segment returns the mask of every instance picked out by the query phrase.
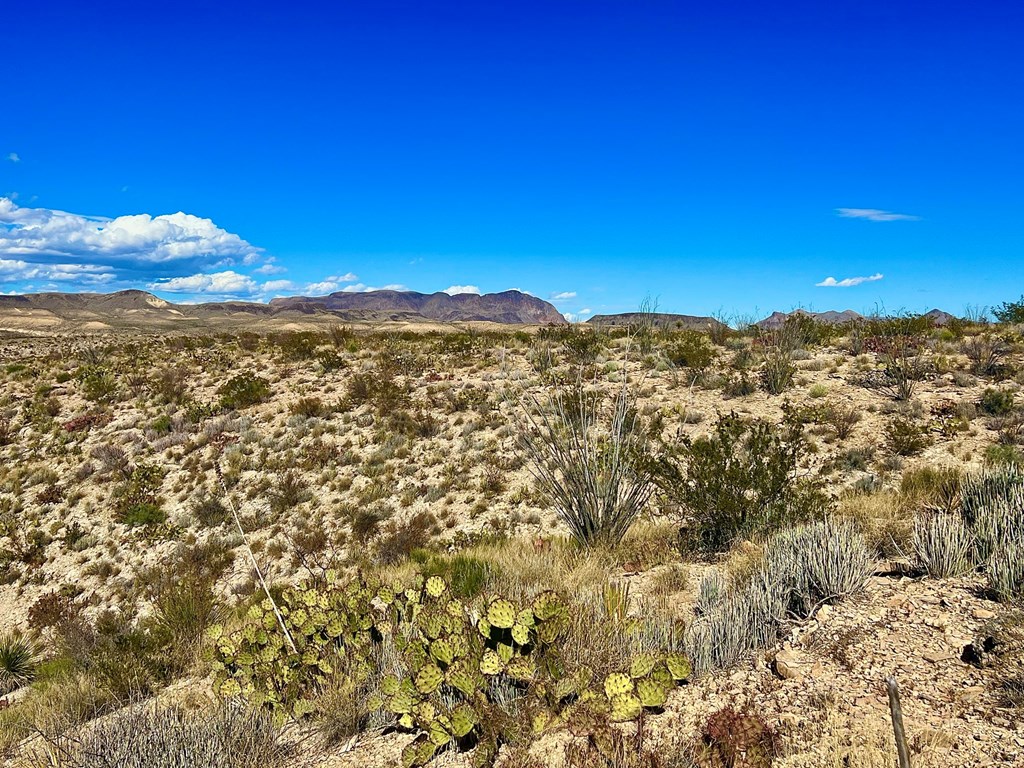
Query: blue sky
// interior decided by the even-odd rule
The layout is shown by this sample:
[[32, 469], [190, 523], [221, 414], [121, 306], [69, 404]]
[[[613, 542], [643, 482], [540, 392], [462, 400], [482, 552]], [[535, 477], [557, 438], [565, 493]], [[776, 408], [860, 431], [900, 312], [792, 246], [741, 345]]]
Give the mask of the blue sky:
[[398, 285], [424, 291], [525, 289], [574, 314], [633, 310], [649, 294], [665, 311], [766, 313], [775, 309], [947, 309], [996, 304], [1024, 293], [1024, 54], [1024, 6], [1015, 2], [717, 2], [391, 2], [312, 4], [60, 2], [5, 7], [0, 38], [7, 68], [0, 110], [0, 290], [111, 290], [139, 286], [176, 301], [245, 298]]

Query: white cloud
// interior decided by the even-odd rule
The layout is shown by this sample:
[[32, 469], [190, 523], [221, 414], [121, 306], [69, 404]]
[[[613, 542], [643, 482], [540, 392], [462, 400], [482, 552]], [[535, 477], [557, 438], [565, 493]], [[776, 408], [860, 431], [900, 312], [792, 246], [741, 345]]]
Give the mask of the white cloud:
[[21, 159], [17, 152], [10, 152], [7, 156], [7, 160], [13, 163], [20, 163]]
[[408, 291], [407, 287], [401, 284], [391, 284], [380, 287], [368, 286], [361, 283], [347, 286], [342, 289], [342, 292], [355, 293], [364, 293], [382, 290], [401, 291]]
[[884, 275], [879, 273], [868, 276], [862, 276], [846, 278], [837, 281], [834, 277], [829, 276], [822, 281], [816, 284], [817, 287], [851, 287], [859, 285], [863, 283], [877, 281], [883, 279]]
[[859, 208], [837, 208], [836, 211], [840, 217], [861, 219], [878, 222], [905, 221], [919, 221], [920, 217], [913, 215], [896, 213], [879, 209]]
[[263, 250], [252, 245], [238, 236], [216, 226], [212, 221], [181, 212], [155, 216], [140, 214], [113, 218], [79, 215], [51, 209], [18, 207], [9, 197], [0, 197], [0, 256], [26, 256], [67, 257], [158, 263], [188, 260], [213, 260], [228, 264], [238, 262], [252, 264], [262, 259]]
[[32, 263], [21, 260], [0, 258], [0, 282], [15, 282], [27, 280], [78, 281], [94, 284], [108, 282], [114, 279], [115, 275], [108, 266], [93, 264], [42, 264]]
[[324, 280], [339, 283], [350, 283], [358, 281], [358, 276], [353, 273], [349, 272], [340, 276], [329, 276]]
[[560, 301], [567, 301], [576, 298], [577, 295], [575, 291], [564, 291], [551, 293], [549, 297], [551, 301], [559, 302]]
[[579, 310], [578, 314], [581, 315], [585, 315], [592, 314], [592, 310], [589, 308], [584, 308]]
[[290, 291], [295, 289], [295, 285], [289, 280], [273, 280], [263, 283], [261, 287], [263, 292], [286, 291]]
[[481, 292], [478, 286], [471, 285], [453, 285], [441, 292], [449, 295], [468, 294], [475, 294], [479, 295]]
[[266, 275], [285, 273], [287, 269], [274, 263], [273, 257], [270, 257], [266, 263], [253, 270], [256, 273]]
[[339, 287], [338, 282], [328, 279], [323, 281], [310, 283], [306, 285], [304, 292], [309, 295], [324, 295], [334, 293]]
[[150, 289], [172, 293], [252, 295], [260, 292], [261, 288], [251, 277], [229, 270], [221, 272], [163, 279], [147, 284]]

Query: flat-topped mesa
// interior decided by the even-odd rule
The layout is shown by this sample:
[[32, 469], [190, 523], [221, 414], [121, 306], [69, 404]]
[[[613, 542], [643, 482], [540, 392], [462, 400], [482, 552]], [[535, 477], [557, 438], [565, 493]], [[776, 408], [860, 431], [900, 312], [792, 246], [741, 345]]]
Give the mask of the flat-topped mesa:
[[424, 319], [445, 322], [486, 321], [507, 324], [547, 324], [564, 325], [567, 321], [552, 304], [516, 290], [487, 294], [466, 293], [451, 295], [442, 292], [427, 294], [409, 291], [380, 290], [365, 292], [338, 292], [320, 297], [297, 296], [272, 299], [270, 305], [275, 311], [294, 310], [306, 313], [325, 311], [334, 313], [357, 312], [362, 314], [385, 315], [397, 314], [419, 316]]
[[[836, 311], [813, 312], [802, 309], [798, 309], [788, 313], [776, 311], [756, 324], [758, 327], [770, 329], [780, 327], [790, 318], [802, 316], [823, 324], [838, 325], [868, 319], [863, 315], [852, 310]], [[955, 319], [955, 316], [938, 309], [934, 309], [919, 316], [929, 319], [935, 326], [942, 326]]]
[[657, 312], [653, 313], [635, 312], [595, 315], [586, 322], [595, 326], [616, 327], [633, 327], [651, 324], [661, 328], [670, 329], [706, 330], [724, 328], [725, 324], [712, 317]]

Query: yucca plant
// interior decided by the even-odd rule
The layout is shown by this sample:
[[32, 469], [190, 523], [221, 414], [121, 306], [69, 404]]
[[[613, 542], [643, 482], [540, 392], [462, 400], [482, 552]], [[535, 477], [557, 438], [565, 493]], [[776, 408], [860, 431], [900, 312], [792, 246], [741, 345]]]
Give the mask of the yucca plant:
[[34, 680], [39, 661], [38, 652], [34, 643], [27, 637], [17, 632], [0, 635], [0, 696], [5, 695], [26, 685]]

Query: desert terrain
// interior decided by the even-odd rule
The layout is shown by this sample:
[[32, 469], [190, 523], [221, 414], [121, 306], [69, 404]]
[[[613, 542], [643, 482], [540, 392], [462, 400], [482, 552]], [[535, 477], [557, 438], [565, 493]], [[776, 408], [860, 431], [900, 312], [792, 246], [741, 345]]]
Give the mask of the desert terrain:
[[913, 766], [1012, 766], [1024, 762], [1024, 341], [1020, 325], [931, 317], [817, 319], [797, 313], [734, 328], [703, 318], [661, 320], [651, 312], [579, 325], [470, 320], [282, 315], [270, 324], [197, 309], [177, 327], [167, 307], [146, 304], [162, 315], [151, 323], [100, 308], [87, 317], [47, 309], [1, 306], [5, 329], [0, 339], [0, 754], [9, 766], [145, 766], [147, 751], [183, 755], [181, 765], [348, 767], [410, 765], [704, 767], [899, 766], [885, 681], [897, 683]]

